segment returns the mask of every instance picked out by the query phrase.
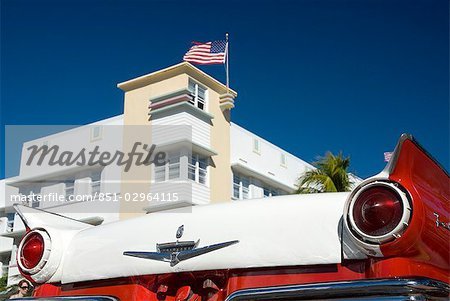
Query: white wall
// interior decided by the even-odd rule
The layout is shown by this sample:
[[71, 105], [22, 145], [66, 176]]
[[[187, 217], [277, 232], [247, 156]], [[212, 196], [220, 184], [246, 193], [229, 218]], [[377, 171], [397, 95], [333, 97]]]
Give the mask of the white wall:
[[0, 180], [0, 208], [4, 208], [6, 203], [5, 201], [6, 199], [5, 180]]
[[[305, 170], [314, 168], [311, 165], [289, 153], [258, 136], [231, 122], [231, 165], [237, 164], [245, 169], [256, 171], [268, 179], [284, 184], [292, 189], [296, 189], [297, 179]], [[259, 153], [254, 152], [253, 147], [254, 139], [259, 140], [260, 148]], [[286, 162], [285, 167], [281, 163], [281, 154], [285, 154]]]
[[[111, 151], [120, 150], [122, 146], [122, 135], [123, 115], [111, 118], [51, 135], [25, 142], [22, 148], [19, 177], [24, 178], [37, 177], [37, 176], [70, 172], [75, 166], [62, 166], [56, 165], [52, 166], [48, 165], [48, 160], [46, 160], [40, 165], [36, 165], [38, 157], [37, 155], [30, 166], [26, 164], [32, 151], [27, 148], [35, 145], [39, 147], [47, 143], [49, 148], [53, 146], [59, 146], [59, 153], [66, 151], [70, 151], [78, 154], [82, 148], [86, 148], [86, 153], [92, 150], [98, 145], [101, 151]], [[100, 139], [93, 139], [91, 133], [94, 126], [100, 126], [102, 133]]]
[[[5, 252], [9, 252], [12, 250], [13, 242], [13, 238], [5, 237], [1, 237], [0, 235], [0, 254], [4, 253]], [[3, 234], [8, 232], [8, 224], [7, 226], [8, 221], [6, 217], [0, 217], [0, 234]]]

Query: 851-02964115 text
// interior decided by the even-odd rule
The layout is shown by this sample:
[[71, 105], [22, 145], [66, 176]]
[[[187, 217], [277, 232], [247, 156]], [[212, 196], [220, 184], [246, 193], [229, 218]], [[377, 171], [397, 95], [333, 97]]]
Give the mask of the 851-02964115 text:
[[99, 201], [116, 201], [137, 202], [176, 202], [180, 199], [177, 192], [171, 192], [173, 193], [168, 192], [146, 193], [135, 193], [126, 193], [122, 194], [106, 193], [98, 193], [94, 199], [96, 199]]
[[9, 201], [12, 203], [21, 203], [23, 204], [36, 202], [49, 203], [55, 203], [68, 201], [87, 202], [91, 201], [106, 202], [123, 202], [121, 201], [129, 202], [175, 202], [179, 201], [179, 197], [178, 192], [154, 192], [144, 193], [134, 192], [136, 193], [129, 192], [120, 194], [118, 193], [113, 193], [97, 192], [90, 194], [74, 194], [68, 195], [55, 193], [41, 194], [36, 194], [32, 192], [27, 195], [22, 194], [10, 195]]

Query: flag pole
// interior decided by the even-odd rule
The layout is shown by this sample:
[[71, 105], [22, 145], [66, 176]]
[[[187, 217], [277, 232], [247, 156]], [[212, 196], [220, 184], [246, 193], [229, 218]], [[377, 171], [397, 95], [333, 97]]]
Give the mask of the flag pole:
[[228, 33], [226, 33], [226, 79], [227, 95], [229, 91], [229, 49], [228, 42], [229, 44], [228, 37]]

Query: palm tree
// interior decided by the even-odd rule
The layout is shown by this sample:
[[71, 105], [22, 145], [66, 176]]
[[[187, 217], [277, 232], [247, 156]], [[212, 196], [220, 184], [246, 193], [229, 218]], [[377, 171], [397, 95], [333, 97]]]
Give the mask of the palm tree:
[[324, 157], [319, 157], [318, 161], [313, 163], [316, 169], [307, 171], [298, 180], [299, 187], [296, 193], [307, 193], [330, 192], [342, 192], [350, 190], [352, 184], [347, 170], [350, 164], [350, 158], [348, 157], [344, 158], [341, 151], [338, 155], [334, 155], [330, 152], [327, 152]]

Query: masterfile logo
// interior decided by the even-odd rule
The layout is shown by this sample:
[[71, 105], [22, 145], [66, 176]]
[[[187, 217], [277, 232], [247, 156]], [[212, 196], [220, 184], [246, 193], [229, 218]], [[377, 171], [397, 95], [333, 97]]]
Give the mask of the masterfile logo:
[[95, 165], [105, 166], [113, 164], [120, 166], [124, 166], [124, 171], [128, 172], [133, 165], [138, 166], [144, 165], [147, 166], [153, 163], [157, 166], [161, 166], [165, 165], [167, 156], [165, 152], [155, 152], [156, 145], [149, 146], [145, 143], [135, 142], [130, 152], [127, 153], [117, 150], [113, 153], [106, 151], [101, 151], [99, 145], [95, 146], [93, 150], [89, 151], [83, 148], [77, 153], [71, 151], [61, 150], [60, 146], [56, 145], [50, 147], [47, 145], [38, 146], [33, 144], [25, 149], [29, 152], [28, 159], [25, 164], [30, 167], [36, 158], [36, 164], [41, 167], [47, 156], [49, 166], [57, 165], [62, 166], [97, 166]]

